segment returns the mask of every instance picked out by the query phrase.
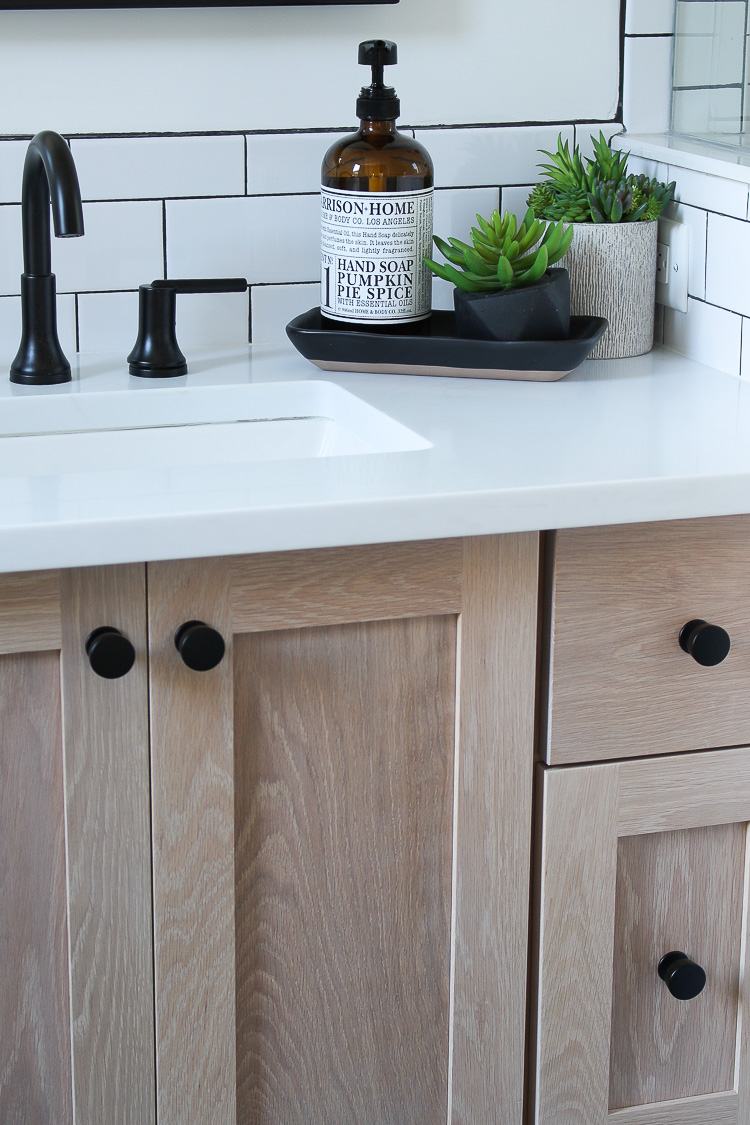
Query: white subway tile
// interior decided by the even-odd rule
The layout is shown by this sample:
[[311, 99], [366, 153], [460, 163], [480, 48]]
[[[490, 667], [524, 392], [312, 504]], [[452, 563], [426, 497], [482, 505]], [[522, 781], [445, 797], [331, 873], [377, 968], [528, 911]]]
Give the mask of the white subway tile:
[[742, 347], [741, 352], [740, 375], [744, 378], [750, 378], [750, 319], [743, 317], [742, 328]]
[[614, 138], [613, 149], [626, 148], [625, 138], [621, 137], [622, 125], [618, 123], [611, 123], [593, 122], [589, 123], [580, 123], [575, 126], [575, 139], [582, 157], [587, 158], [593, 158], [594, 150], [592, 138], [598, 141], [600, 133], [604, 134], [605, 138], [609, 141]]
[[533, 183], [532, 185], [504, 187], [501, 190], [501, 212], [508, 211], [513, 214], [521, 221], [528, 208], [527, 200], [529, 195], [533, 189]]
[[28, 146], [28, 141], [17, 141], [1, 140], [0, 145], [0, 203], [20, 203], [23, 167]]
[[251, 297], [252, 325], [252, 340], [254, 344], [274, 344], [287, 342], [286, 324], [295, 317], [320, 303], [320, 285], [316, 284], [279, 285], [259, 286], [253, 287]]
[[708, 219], [706, 274], [706, 298], [710, 303], [750, 316], [750, 286], [746, 266], [750, 249], [750, 222], [710, 214]]
[[53, 240], [52, 264], [58, 280], [58, 290], [62, 292], [133, 289], [163, 275], [162, 206], [159, 201], [144, 202], [84, 203], [85, 235], [80, 238]]
[[80, 139], [71, 141], [71, 148], [77, 168], [83, 200], [144, 199], [175, 197], [245, 195], [245, 152], [243, 136], [216, 136], [212, 137], [173, 137]]
[[[20, 297], [0, 297], [0, 361], [9, 367], [18, 350], [21, 337], [21, 306]], [[75, 299], [73, 295], [57, 295], [57, 321], [58, 339], [67, 358], [71, 361], [76, 351], [76, 332]], [[0, 368], [0, 378], [7, 378], [9, 372]]]
[[341, 132], [247, 135], [247, 195], [318, 192], [320, 188], [322, 160], [329, 147], [346, 133]]
[[428, 150], [433, 160], [436, 187], [457, 187], [477, 185], [523, 184], [536, 180], [539, 173], [536, 165], [546, 160], [539, 149], [555, 152], [559, 133], [572, 144], [573, 126], [531, 126], [524, 127], [471, 128], [416, 130], [416, 137]]
[[650, 133], [660, 133], [668, 130], [670, 121], [671, 87], [672, 38], [663, 36], [637, 38], [626, 37], [624, 51], [623, 97], [623, 119], [627, 132]]
[[706, 211], [686, 205], [672, 203], [663, 212], [665, 218], [685, 224], [689, 227], [689, 237], [688, 295], [702, 299], [705, 297], [707, 217]]
[[[434, 232], [447, 240], [448, 236], [456, 237], [464, 241], [470, 241], [470, 228], [476, 225], [476, 213], [486, 217], [499, 206], [499, 188], [477, 188], [439, 190], [435, 193]], [[453, 309], [453, 286], [437, 277], [433, 280], [432, 307], [436, 309]], [[435, 260], [443, 262], [442, 256], [435, 247]]]
[[249, 343], [249, 292], [241, 293], [207, 294], [180, 294], [177, 298], [176, 332], [179, 344], [189, 363], [191, 350], [212, 346], [235, 346]]
[[20, 278], [23, 268], [21, 213], [20, 205], [0, 206], [0, 295], [20, 294]]
[[138, 295], [134, 291], [113, 293], [85, 293], [78, 296], [79, 349], [82, 353], [102, 351], [121, 354], [124, 367], [126, 357], [134, 345], [137, 336], [138, 306]]
[[172, 201], [167, 202], [167, 255], [168, 277], [207, 277], [244, 276], [252, 283], [311, 282], [319, 277], [320, 213], [320, 197], [301, 195], [218, 200]]
[[729, 180], [682, 168], [670, 167], [669, 177], [674, 179], [676, 183], [675, 197], [678, 202], [742, 219], [746, 217], [748, 209], [748, 185], [734, 180]]
[[741, 83], [743, 75], [743, 65], [746, 6], [743, 0], [725, 0], [721, 3], [691, 1], [687, 3], [678, 1], [675, 33], [674, 82], [675, 87]]
[[[84, 203], [85, 235], [79, 238], [52, 238], [52, 269], [56, 276], [58, 293], [92, 290], [131, 289], [163, 275], [163, 250], [161, 204], [157, 202], [125, 202], [121, 203]], [[0, 206], [0, 294], [19, 293], [23, 265], [20, 205]]]
[[730, 374], [738, 375], [740, 370], [740, 355], [742, 318], [736, 314], [690, 298], [688, 302], [688, 313], [664, 307], [664, 346], [687, 357]]
[[675, 0], [627, 0], [625, 34], [653, 35], [658, 34], [671, 34], [674, 26], [674, 18]]
[[[662, 182], [668, 182], [669, 178], [669, 169], [667, 165], [658, 161], [632, 155], [628, 157], [627, 166], [628, 173], [639, 175], [643, 174], [650, 178], [654, 178]], [[627, 138], [622, 138], [622, 151], [627, 152]]]
[[672, 106], [672, 127], [674, 131], [694, 136], [727, 132], [736, 133], [740, 130], [742, 106], [742, 96], [740, 88], [719, 89], [674, 90]]
[[[223, 294], [178, 294], [177, 301], [176, 332], [179, 345], [189, 362], [191, 350], [212, 346], [231, 346], [248, 343], [249, 310], [247, 293]], [[79, 317], [79, 344], [81, 352], [101, 351], [120, 352], [124, 363], [136, 340], [138, 327], [138, 294], [134, 292], [81, 294], [78, 299]]]
[[[10, 363], [17, 351], [20, 340], [21, 326], [20, 297], [0, 297], [0, 359], [5, 366]], [[3, 367], [0, 371], [0, 378], [4, 378], [7, 374]]]

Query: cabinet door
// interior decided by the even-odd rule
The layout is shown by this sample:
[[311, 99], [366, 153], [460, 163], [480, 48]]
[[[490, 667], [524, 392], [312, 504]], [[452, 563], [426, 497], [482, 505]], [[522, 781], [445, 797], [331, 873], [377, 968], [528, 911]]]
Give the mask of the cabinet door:
[[[0, 949], [2, 953], [2, 986], [0, 990], [0, 1120], [5, 1125], [150, 1125], [154, 1120], [154, 1087], [145, 594], [143, 566], [0, 576]], [[85, 654], [86, 637], [103, 624], [119, 628], [136, 646], [136, 666], [122, 679], [106, 680], [93, 673]]]
[[[750, 748], [657, 759], [543, 771], [543, 823], [537, 1013], [535, 1123], [545, 1125], [744, 1125], [750, 1118], [746, 1030], [742, 1018], [740, 982], [745, 980], [747, 909], [747, 826], [750, 819]], [[661, 957], [679, 950], [706, 972], [705, 988], [688, 1000], [675, 997], [657, 972]]]
[[[521, 1125], [538, 559], [537, 538], [529, 536], [354, 548], [149, 566], [152, 705], [155, 934], [158, 1103], [160, 1125], [210, 1120], [213, 1125], [443, 1125], [451, 1108], [454, 1125], [494, 1121]], [[214, 669], [199, 673], [183, 665], [173, 640], [180, 625], [197, 619], [220, 631], [228, 653]]]

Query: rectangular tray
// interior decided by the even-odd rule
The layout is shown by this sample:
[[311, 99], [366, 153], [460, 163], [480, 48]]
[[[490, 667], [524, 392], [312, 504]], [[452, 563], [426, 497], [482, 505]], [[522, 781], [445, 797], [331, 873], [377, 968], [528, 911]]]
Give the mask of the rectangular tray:
[[608, 325], [604, 318], [592, 316], [571, 316], [570, 336], [565, 340], [503, 342], [458, 338], [455, 329], [455, 314], [451, 311], [434, 310], [424, 332], [417, 334], [389, 334], [333, 328], [323, 324], [318, 306], [292, 319], [286, 330], [290, 341], [304, 357], [323, 370], [365, 372], [379, 374], [400, 374], [537, 381], [556, 381], [577, 368], [591, 352]]

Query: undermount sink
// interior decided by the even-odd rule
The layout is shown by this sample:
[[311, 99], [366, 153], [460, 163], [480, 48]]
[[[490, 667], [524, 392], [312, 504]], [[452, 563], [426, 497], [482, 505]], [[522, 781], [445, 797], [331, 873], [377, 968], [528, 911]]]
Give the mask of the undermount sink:
[[144, 386], [145, 394], [136, 391], [13, 397], [4, 401], [0, 430], [0, 476], [42, 476], [59, 474], [208, 466], [418, 450], [431, 447], [429, 441], [337, 385], [320, 379], [304, 381], [187, 388]]

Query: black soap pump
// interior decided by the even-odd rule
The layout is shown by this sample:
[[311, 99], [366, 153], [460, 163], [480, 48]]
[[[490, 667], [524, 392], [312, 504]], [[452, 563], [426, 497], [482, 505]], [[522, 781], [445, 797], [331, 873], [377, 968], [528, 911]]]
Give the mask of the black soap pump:
[[432, 247], [433, 165], [424, 146], [395, 129], [401, 106], [394, 88], [384, 84], [384, 66], [397, 63], [397, 44], [382, 39], [360, 43], [358, 62], [372, 67], [372, 85], [362, 88], [356, 106], [360, 129], [333, 144], [324, 157], [321, 176], [321, 313], [325, 324], [362, 330], [413, 333], [422, 329], [431, 309], [431, 273], [424, 263]]

